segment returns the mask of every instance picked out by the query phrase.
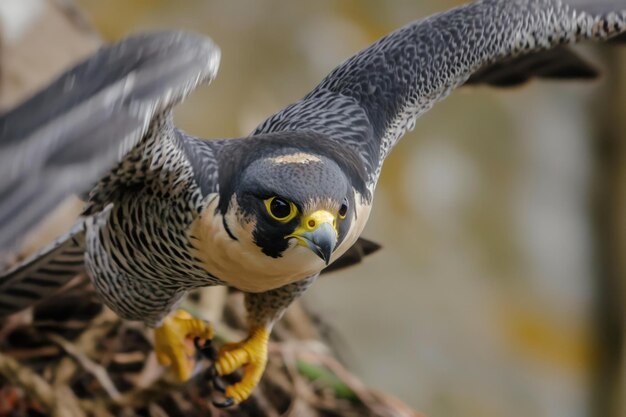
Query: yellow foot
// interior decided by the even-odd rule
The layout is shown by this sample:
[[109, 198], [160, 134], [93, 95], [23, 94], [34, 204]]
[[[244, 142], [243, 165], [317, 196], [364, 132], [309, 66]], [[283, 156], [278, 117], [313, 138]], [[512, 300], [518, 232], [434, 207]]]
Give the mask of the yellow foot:
[[213, 331], [209, 323], [192, 317], [190, 314], [182, 310], [177, 310], [175, 313], [166, 318], [161, 326], [155, 330], [155, 350], [158, 360], [162, 365], [167, 366], [171, 365], [178, 380], [182, 382], [188, 380], [191, 376], [194, 365], [194, 357], [195, 349], [192, 342], [196, 337], [202, 342], [213, 338]]
[[241, 342], [227, 344], [222, 347], [218, 353], [215, 365], [218, 374], [222, 376], [232, 373], [243, 366], [243, 376], [240, 382], [226, 387], [225, 394], [227, 399], [231, 398], [233, 403], [237, 404], [247, 399], [262, 377], [267, 361], [267, 345], [270, 331], [264, 327], [257, 327], [251, 329], [249, 338]]

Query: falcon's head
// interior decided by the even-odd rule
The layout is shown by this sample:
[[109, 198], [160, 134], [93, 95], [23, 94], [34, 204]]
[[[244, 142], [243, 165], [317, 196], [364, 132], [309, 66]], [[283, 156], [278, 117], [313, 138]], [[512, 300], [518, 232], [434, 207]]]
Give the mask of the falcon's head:
[[[319, 272], [349, 248], [359, 236], [368, 214], [362, 211], [365, 191], [365, 176], [362, 164], [355, 153], [335, 146], [327, 138], [307, 133], [290, 133], [289, 136], [274, 134], [270, 136], [233, 141], [232, 148], [220, 155], [220, 181], [219, 202], [216, 209], [225, 236], [219, 244], [228, 248], [230, 256], [235, 252], [240, 269], [236, 272], [225, 269], [227, 263], [217, 276], [229, 282], [240, 279], [233, 275], [260, 274], [281, 276], [280, 284]], [[212, 264], [222, 263], [216, 256]], [[212, 249], [205, 245], [208, 252]]]
[[239, 229], [249, 231], [249, 235], [239, 238], [250, 239], [265, 255], [275, 258], [283, 257], [286, 251], [293, 250], [300, 246], [310, 251], [327, 265], [335, 248], [345, 237], [354, 216], [354, 192], [349, 180], [337, 163], [327, 157], [306, 152], [291, 148], [262, 157], [251, 163], [244, 171], [233, 196], [229, 209], [239, 223]]

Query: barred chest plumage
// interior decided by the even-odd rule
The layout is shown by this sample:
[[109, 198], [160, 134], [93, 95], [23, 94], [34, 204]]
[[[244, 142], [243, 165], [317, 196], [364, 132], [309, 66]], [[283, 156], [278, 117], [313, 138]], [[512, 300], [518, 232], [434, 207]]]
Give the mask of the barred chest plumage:
[[206, 272], [192, 254], [187, 231], [196, 211], [188, 205], [194, 200], [183, 192], [178, 199], [164, 199], [160, 196], [149, 195], [145, 190], [134, 195], [128, 195], [96, 217], [87, 228], [87, 239], [86, 264], [91, 280], [106, 304], [125, 318], [146, 321], [156, 323], [162, 319], [162, 312], [171, 310], [180, 300], [188, 290], [198, 287], [221, 284], [219, 280]]
[[[123, 161], [97, 184], [91, 194], [86, 213], [94, 215], [93, 220], [87, 224], [85, 261], [88, 273], [102, 300], [122, 317], [133, 320], [140, 320], [156, 325], [182, 298], [188, 290], [203, 286], [221, 284], [219, 280], [206, 272], [191, 253], [191, 247], [187, 234], [190, 225], [202, 209], [202, 195], [193, 179], [193, 174], [184, 152], [178, 145], [175, 132], [164, 118], [159, 125], [162, 130], [154, 129], [155, 134], [169, 136], [169, 140], [155, 137], [149, 131], [147, 140], [131, 151]], [[105, 206], [102, 201], [112, 202]]]

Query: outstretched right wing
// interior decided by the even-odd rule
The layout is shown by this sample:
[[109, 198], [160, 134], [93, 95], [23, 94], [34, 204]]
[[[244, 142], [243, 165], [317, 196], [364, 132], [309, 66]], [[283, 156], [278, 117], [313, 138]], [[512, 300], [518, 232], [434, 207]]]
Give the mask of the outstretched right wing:
[[104, 47], [84, 62], [71, 69], [47, 87], [19, 106], [0, 117], [0, 251], [15, 248], [25, 233], [36, 224], [67, 195], [87, 192], [101, 176], [114, 166], [145, 134], [158, 116], [170, 110], [202, 82], [210, 82], [217, 73], [220, 55], [218, 47], [206, 36], [178, 31], [174, 32], [158, 32], [131, 36], [113, 45]]
[[254, 133], [297, 130], [314, 130], [353, 148], [360, 154], [367, 170], [370, 190], [377, 181], [384, 159], [407, 130], [412, 128], [416, 119], [456, 88], [464, 84], [475, 74], [474, 81], [490, 83], [488, 76], [494, 76], [492, 83], [515, 83], [514, 72], [504, 72], [493, 66], [532, 61], [519, 58], [554, 49], [560, 45], [585, 40], [604, 40], [626, 32], [626, 0], [480, 0], [408, 25], [386, 36], [352, 57], [336, 68], [306, 97], [279, 112], [261, 124]]

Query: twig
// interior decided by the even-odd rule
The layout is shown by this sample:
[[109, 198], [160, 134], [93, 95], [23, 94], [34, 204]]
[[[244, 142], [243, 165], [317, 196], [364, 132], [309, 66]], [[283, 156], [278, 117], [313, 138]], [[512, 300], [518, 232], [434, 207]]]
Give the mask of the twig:
[[[30, 396], [42, 405], [43, 408], [55, 417], [84, 417], [85, 413], [81, 409], [75, 396], [67, 387], [55, 390], [49, 383], [29, 369], [21, 365], [15, 359], [0, 353], [0, 374], [11, 382], [24, 390]], [[63, 397], [63, 401], [57, 400]]]
[[[351, 389], [363, 403], [367, 405], [376, 415], [384, 416], [405, 417], [423, 417], [422, 415], [410, 409], [399, 401], [388, 395], [378, 395], [372, 390], [368, 390], [363, 383], [350, 373], [335, 359], [329, 356], [318, 356], [317, 359], [329, 369]], [[304, 351], [303, 355], [310, 357], [310, 353]]]
[[82, 367], [96, 378], [102, 387], [114, 401], [118, 401], [121, 399], [121, 395], [110, 378], [105, 368], [90, 359], [73, 344], [60, 336], [53, 334], [46, 335], [53, 341], [63, 348], [66, 352], [76, 359]]

